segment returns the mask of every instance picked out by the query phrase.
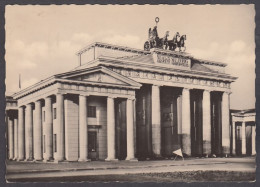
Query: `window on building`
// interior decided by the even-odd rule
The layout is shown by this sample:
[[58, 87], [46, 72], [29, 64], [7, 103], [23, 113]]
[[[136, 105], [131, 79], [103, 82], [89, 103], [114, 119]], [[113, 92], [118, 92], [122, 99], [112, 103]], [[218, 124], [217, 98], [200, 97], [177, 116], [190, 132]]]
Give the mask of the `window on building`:
[[53, 148], [54, 152], [57, 152], [57, 134], [54, 134], [53, 139], [53, 145], [54, 147]]
[[46, 150], [45, 137], [45, 135], [43, 135], [43, 136], [43, 151], [45, 154]]
[[53, 110], [53, 119], [56, 119], [57, 111], [55, 107]]
[[88, 112], [87, 113], [88, 117], [91, 117], [96, 118], [96, 106], [88, 106]]
[[97, 150], [96, 151], [97, 147], [97, 133], [95, 132], [88, 132], [88, 152], [96, 152]]

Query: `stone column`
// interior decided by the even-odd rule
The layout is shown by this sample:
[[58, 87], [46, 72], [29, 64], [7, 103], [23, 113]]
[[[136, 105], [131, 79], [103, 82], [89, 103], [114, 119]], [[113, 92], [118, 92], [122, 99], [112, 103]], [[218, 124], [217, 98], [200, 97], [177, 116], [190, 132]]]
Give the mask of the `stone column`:
[[235, 122], [232, 122], [232, 133], [233, 137], [232, 142], [232, 154], [235, 155], [236, 155], [236, 129]]
[[190, 156], [191, 154], [191, 135], [190, 137], [191, 127], [190, 110], [190, 90], [187, 88], [183, 88], [182, 97], [182, 146], [183, 146], [182, 150], [186, 155]]
[[24, 149], [25, 147], [24, 142], [25, 144], [24, 127], [24, 109], [23, 107], [19, 107], [18, 112], [18, 159], [19, 161], [24, 160], [25, 156], [25, 151]]
[[181, 147], [182, 147], [182, 96], [180, 95], [177, 99], [177, 119], [178, 129], [177, 127], [178, 131], [178, 142]]
[[114, 102], [114, 98], [110, 97], [108, 97], [107, 100], [107, 156], [106, 161], [115, 161], [119, 160], [115, 158], [115, 139], [115, 113]]
[[256, 133], [255, 128], [257, 126], [253, 125], [255, 126], [252, 126], [252, 155], [256, 155], [256, 145], [255, 141], [256, 137]]
[[65, 95], [57, 93], [59, 94], [56, 94], [56, 101], [57, 119], [56, 117], [57, 123], [58, 132], [57, 135], [57, 161], [63, 161], [65, 158], [65, 142], [64, 119], [64, 96]]
[[50, 97], [46, 97], [45, 100], [45, 129], [46, 131], [45, 136], [45, 140], [46, 152], [44, 156], [44, 160], [47, 161], [53, 159], [53, 126], [52, 109], [52, 101]]
[[10, 160], [14, 158], [14, 123], [12, 118], [8, 117], [8, 142], [9, 154], [9, 158]]
[[35, 104], [35, 111], [34, 128], [34, 159], [38, 161], [43, 159], [42, 146], [42, 110], [41, 101], [36, 101]]
[[153, 153], [155, 157], [161, 157], [161, 119], [160, 100], [160, 87], [156, 85], [153, 85], [152, 88], [152, 143]]
[[242, 122], [242, 128], [241, 132], [242, 130], [241, 134], [242, 132], [241, 138], [242, 136], [242, 155], [246, 155], [246, 126], [245, 122]]
[[206, 90], [204, 90], [203, 95], [203, 101], [202, 105], [203, 115], [203, 154], [207, 155], [207, 156], [211, 154], [211, 118], [210, 101], [210, 91]]
[[127, 156], [126, 160], [134, 160], [136, 161], [134, 154], [134, 120], [133, 103], [134, 101], [131, 99], [127, 99], [126, 113], [127, 121]]
[[80, 149], [79, 154], [80, 152], [79, 161], [88, 161], [88, 134], [87, 117], [87, 97], [83, 95], [79, 95], [79, 132], [80, 140], [79, 145], [80, 143]]
[[32, 121], [33, 115], [32, 110], [32, 106], [31, 104], [27, 104], [26, 106], [25, 117], [25, 140], [26, 160], [30, 161], [31, 160], [33, 159], [33, 119]]
[[15, 117], [14, 122], [14, 159], [18, 159], [18, 121]]
[[229, 117], [230, 119], [229, 106], [229, 93], [225, 92], [224, 91], [222, 98], [222, 153], [227, 156], [229, 153], [230, 155], [230, 122]]

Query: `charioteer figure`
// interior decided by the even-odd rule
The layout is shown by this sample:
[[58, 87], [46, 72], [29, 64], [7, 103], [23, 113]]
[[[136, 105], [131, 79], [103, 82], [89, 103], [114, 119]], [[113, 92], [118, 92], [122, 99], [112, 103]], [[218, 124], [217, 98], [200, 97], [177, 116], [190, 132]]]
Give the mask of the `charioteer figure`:
[[168, 49], [169, 47], [169, 50], [175, 51], [176, 48], [178, 48], [180, 52], [186, 50], [185, 42], [186, 38], [186, 35], [179, 36], [181, 35], [177, 31], [172, 40], [168, 40], [169, 35], [169, 31], [166, 31], [165, 35], [163, 38], [159, 38], [157, 28], [157, 23], [159, 22], [159, 18], [157, 16], [155, 19], [156, 25], [153, 29], [149, 28], [148, 37], [148, 42], [147, 40], [144, 44], [144, 50], [150, 51], [149, 50], [152, 48]]

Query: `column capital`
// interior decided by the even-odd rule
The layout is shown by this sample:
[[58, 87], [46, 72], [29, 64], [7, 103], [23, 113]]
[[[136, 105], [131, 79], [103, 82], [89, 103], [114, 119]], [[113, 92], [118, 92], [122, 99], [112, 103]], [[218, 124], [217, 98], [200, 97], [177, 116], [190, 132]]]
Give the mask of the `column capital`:
[[156, 84], [152, 84], [152, 86], [161, 87], [163, 85]]
[[127, 100], [130, 100], [135, 101], [137, 99], [134, 97], [128, 97]]
[[83, 93], [79, 94], [79, 96], [83, 96], [87, 97], [91, 95], [86, 93], [87, 94], [81, 94]]
[[187, 91], [191, 90], [191, 88], [183, 87], [184, 88], [182, 89]]
[[224, 90], [223, 95], [224, 93], [229, 95], [233, 92], [230, 91], [225, 91]]
[[212, 90], [206, 89], [204, 89], [203, 92], [210, 92], [208, 93], [212, 92]]
[[113, 99], [117, 98], [117, 97], [113, 95], [109, 95], [106, 97]]

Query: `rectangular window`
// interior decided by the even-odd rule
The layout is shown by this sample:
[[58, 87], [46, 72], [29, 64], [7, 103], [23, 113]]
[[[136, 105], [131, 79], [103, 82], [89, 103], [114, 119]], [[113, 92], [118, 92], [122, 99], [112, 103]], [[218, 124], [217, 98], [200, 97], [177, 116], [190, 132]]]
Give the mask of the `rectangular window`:
[[57, 152], [57, 134], [54, 134], [53, 139], [53, 145], [54, 147], [53, 146], [54, 152]]
[[53, 119], [56, 119], [56, 116], [57, 112], [55, 107], [53, 110]]
[[43, 151], [45, 154], [46, 150], [45, 137], [45, 135], [43, 135], [43, 136]]
[[96, 106], [88, 106], [88, 112], [87, 113], [88, 117], [96, 118]]

